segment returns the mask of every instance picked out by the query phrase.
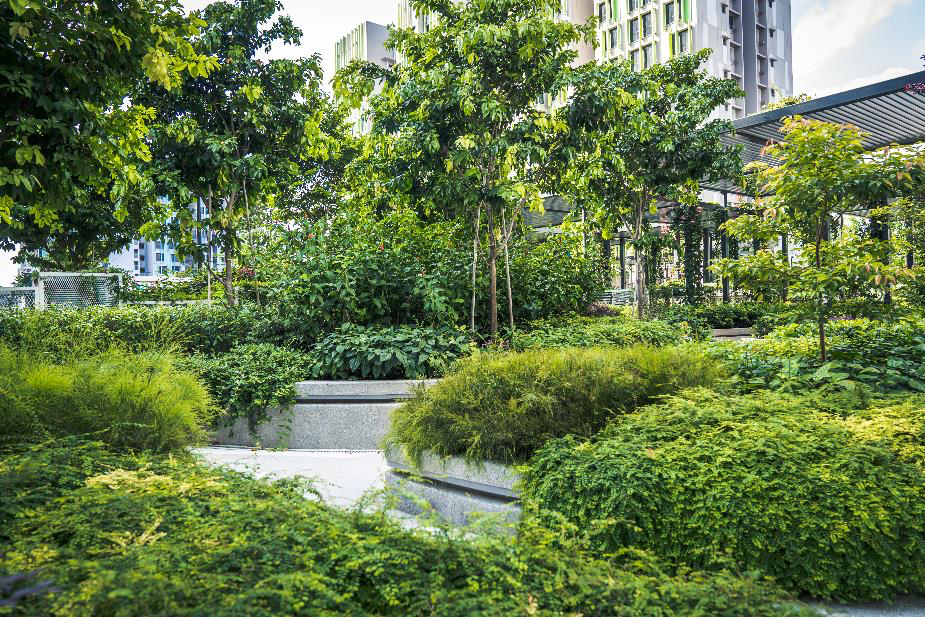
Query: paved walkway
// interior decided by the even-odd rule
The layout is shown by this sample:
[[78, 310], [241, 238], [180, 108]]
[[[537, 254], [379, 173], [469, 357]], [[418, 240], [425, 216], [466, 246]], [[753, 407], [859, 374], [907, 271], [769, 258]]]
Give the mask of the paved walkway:
[[[384, 488], [384, 474], [389, 469], [382, 451], [290, 450], [263, 450], [234, 447], [204, 447], [194, 451], [212, 464], [221, 465], [259, 477], [282, 478], [299, 475], [315, 480], [316, 487], [328, 503], [341, 507], [352, 507], [366, 492]], [[894, 604], [878, 603], [855, 605], [824, 604], [812, 602], [818, 609], [834, 616], [867, 617], [908, 617], [925, 616], [924, 596], [910, 596], [897, 599]], [[415, 526], [414, 518], [397, 514], [406, 525]]]

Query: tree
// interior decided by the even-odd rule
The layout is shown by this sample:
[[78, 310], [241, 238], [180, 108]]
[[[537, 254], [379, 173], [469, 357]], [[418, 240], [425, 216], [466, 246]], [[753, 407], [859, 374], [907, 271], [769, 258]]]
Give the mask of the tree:
[[[153, 111], [138, 104], [135, 92], [146, 79], [159, 88], [174, 87], [186, 76], [204, 75], [215, 67], [215, 59], [194, 51], [189, 40], [203, 24], [198, 18], [185, 16], [177, 0], [76, 1], [70, 0], [5, 0], [0, 3], [0, 91], [4, 100], [0, 116], [0, 248], [9, 250], [21, 242], [24, 256], [46, 247], [58, 254], [72, 248], [80, 255], [91, 256], [121, 240], [124, 223], [138, 213], [139, 200], [153, 201], [141, 164], [150, 156], [144, 140]], [[118, 231], [111, 235], [105, 222], [114, 220]]]
[[835, 233], [837, 217], [851, 212], [876, 208], [924, 183], [924, 157], [922, 148], [889, 148], [873, 153], [865, 152], [862, 131], [855, 126], [834, 124], [795, 116], [785, 119], [782, 129], [783, 141], [765, 147], [765, 154], [778, 159], [778, 165], [751, 164], [757, 195], [754, 207], [760, 213], [740, 215], [724, 224], [724, 229], [737, 238], [774, 239], [785, 233], [802, 243], [794, 262], [779, 259], [766, 249], [737, 260], [721, 260], [715, 265], [716, 271], [737, 281], [744, 288], [756, 290], [761, 299], [764, 289], [777, 282], [787, 287], [789, 298], [813, 303], [817, 315], [820, 359], [826, 361], [825, 323], [834, 313], [834, 300], [842, 290], [864, 284], [878, 291], [886, 291], [901, 278], [914, 276], [910, 269], [883, 261], [880, 256], [886, 253], [881, 241]]
[[[485, 261], [489, 274], [489, 331], [494, 337], [498, 330], [497, 263], [500, 252], [505, 254], [518, 215], [524, 207], [541, 208], [540, 185], [532, 169], [546, 153], [542, 133], [556, 122], [550, 113], [536, 105], [540, 98], [561, 93], [576, 53], [569, 45], [592, 38], [592, 25], [580, 26], [557, 18], [559, 0], [412, 0], [414, 10], [433, 14], [433, 25], [426, 33], [392, 29], [387, 45], [400, 51], [405, 61], [386, 71], [370, 64], [350, 64], [336, 79], [336, 93], [355, 102], [372, 92], [378, 82], [383, 88], [371, 99], [372, 135], [364, 162], [372, 160], [379, 185], [373, 192], [380, 198], [404, 200], [421, 212], [468, 217], [474, 229], [474, 260], [472, 268], [471, 327], [475, 327], [476, 252], [482, 237], [486, 243]], [[513, 323], [510, 293], [509, 320]]]
[[550, 174], [558, 179], [558, 190], [594, 215], [606, 231], [620, 226], [628, 229], [637, 254], [635, 274], [636, 302], [639, 317], [646, 315], [649, 303], [643, 242], [648, 228], [647, 213], [655, 212], [656, 200], [665, 199], [694, 204], [697, 200], [698, 182], [736, 175], [741, 167], [738, 151], [721, 143], [721, 135], [732, 130], [730, 122], [711, 118], [711, 114], [726, 102], [743, 94], [733, 80], [710, 78], [700, 67], [711, 51], [704, 50], [695, 54], [679, 56], [641, 71], [634, 71], [629, 63], [590, 64], [577, 73], [571, 84], [574, 91], [568, 104], [558, 112], [558, 118], [571, 128], [554, 151], [556, 155]]
[[[206, 25], [193, 46], [198, 52], [218, 57], [219, 68], [208, 75], [190, 79], [166, 91], [151, 90], [148, 101], [158, 110], [153, 138], [153, 164], [160, 192], [169, 198], [161, 217], [161, 231], [150, 227], [148, 234], [165, 231], [173, 237], [182, 255], [192, 255], [212, 273], [213, 266], [206, 257], [214, 242], [223, 250], [225, 267], [223, 280], [227, 304], [236, 304], [233, 282], [234, 261], [253, 225], [252, 208], [268, 203], [268, 197], [299, 172], [300, 157], [327, 158], [336, 138], [323, 134], [321, 125], [325, 96], [320, 89], [321, 71], [318, 55], [302, 59], [263, 61], [254, 57], [260, 50], [269, 51], [273, 43], [297, 44], [302, 34], [289, 17], [273, 17], [283, 7], [278, 0], [242, 0], [209, 4], [202, 14]], [[206, 218], [195, 216], [188, 207], [196, 200], [209, 212]], [[198, 240], [205, 231], [209, 239], [205, 247]]]

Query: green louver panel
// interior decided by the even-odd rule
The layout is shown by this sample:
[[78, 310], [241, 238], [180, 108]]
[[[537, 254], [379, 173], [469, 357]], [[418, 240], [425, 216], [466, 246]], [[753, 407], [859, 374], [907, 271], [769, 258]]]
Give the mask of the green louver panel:
[[681, 0], [681, 16], [683, 21], [688, 22], [690, 21], [690, 0]]
[[612, 15], [613, 19], [617, 20], [619, 17], [619, 4], [620, 0], [612, 0]]

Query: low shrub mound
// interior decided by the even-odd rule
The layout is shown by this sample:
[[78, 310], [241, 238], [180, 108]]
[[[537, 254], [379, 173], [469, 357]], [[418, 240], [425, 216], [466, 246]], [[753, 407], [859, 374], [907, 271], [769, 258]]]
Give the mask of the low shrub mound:
[[655, 305], [652, 310], [653, 316], [660, 320], [675, 325], [686, 323], [695, 334], [703, 338], [710, 337], [712, 329], [746, 328], [752, 327], [768, 315], [782, 309], [781, 305], [766, 303], [742, 302], [744, 303], [725, 303], [706, 305], [677, 304], [671, 305]]
[[535, 348], [599, 347], [610, 346], [625, 347], [640, 344], [655, 346], [673, 345], [681, 343], [688, 337], [688, 331], [683, 327], [672, 325], [658, 320], [644, 321], [622, 316], [588, 317], [570, 315], [559, 318], [532, 322], [524, 329], [518, 329], [512, 334], [511, 341], [512, 348], [520, 351]]
[[217, 405], [226, 412], [218, 421], [223, 424], [228, 424], [240, 417], [246, 417], [252, 430], [262, 421], [267, 420], [268, 408], [281, 408], [291, 405], [295, 398], [295, 383], [310, 378], [311, 355], [298, 351], [269, 344], [244, 344], [232, 348], [229, 352], [213, 356], [192, 356], [181, 359], [180, 365], [197, 375], [207, 387]]
[[382, 512], [343, 511], [303, 497], [308, 486], [296, 481], [270, 483], [228, 471], [205, 468], [187, 459], [121, 456], [98, 445], [71, 443], [50, 445], [4, 456], [0, 465], [0, 515], [0, 573], [36, 573], [33, 578], [51, 582], [56, 590], [26, 596], [2, 611], [17, 615], [655, 615], [806, 615], [810, 613], [763, 578], [728, 573], [670, 572], [646, 552], [628, 551], [609, 559], [595, 558], [561, 526], [546, 530], [529, 519], [513, 534], [409, 530]]
[[97, 439], [116, 447], [140, 450], [169, 451], [182, 448], [205, 439], [204, 427], [209, 421], [211, 406], [209, 395], [192, 374], [178, 370], [171, 354], [156, 352], [133, 354], [115, 352], [54, 364], [0, 347], [0, 445], [40, 441], [59, 436], [91, 434]]
[[854, 411], [848, 398], [832, 403], [767, 391], [748, 396], [726, 397], [701, 388], [625, 416], [617, 416], [592, 442], [572, 437], [551, 441], [534, 456], [524, 476], [523, 498], [544, 508], [557, 510], [581, 529], [594, 531], [594, 544], [603, 553], [629, 546], [645, 547], [670, 563], [710, 569], [719, 557], [733, 559], [741, 568], [761, 570], [792, 592], [845, 601], [879, 600], [924, 591], [924, 401], [922, 396], [873, 400]]
[[534, 349], [525, 352], [500, 354], [484, 353], [459, 362], [454, 371], [426, 391], [422, 390], [392, 413], [387, 445], [401, 448], [415, 461], [419, 461], [423, 453], [430, 450], [442, 456], [459, 455], [472, 460], [493, 460], [505, 463], [523, 462], [549, 439], [568, 435], [591, 436], [603, 427], [609, 419], [655, 401], [659, 397], [686, 387], [711, 385], [722, 375], [718, 365], [695, 348], [636, 348]]

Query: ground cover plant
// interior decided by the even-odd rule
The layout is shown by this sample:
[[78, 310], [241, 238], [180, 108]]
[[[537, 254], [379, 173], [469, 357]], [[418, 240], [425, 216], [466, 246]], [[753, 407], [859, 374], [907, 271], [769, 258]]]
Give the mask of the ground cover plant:
[[924, 401], [922, 395], [854, 399], [855, 395], [793, 396], [768, 390], [734, 397], [703, 389], [687, 392], [631, 414], [616, 416], [593, 440], [571, 437], [551, 441], [538, 451], [524, 472], [523, 499], [560, 513], [582, 529], [593, 530], [594, 544], [605, 553], [627, 546], [645, 547], [671, 563], [709, 569], [718, 558], [730, 558], [743, 568], [760, 570], [793, 592], [846, 601], [887, 599], [924, 591]]
[[141, 450], [168, 451], [205, 440], [204, 426], [208, 424], [212, 411], [210, 399], [205, 389], [192, 374], [180, 370], [173, 355], [163, 352], [150, 352], [138, 354], [111, 352], [92, 357], [80, 358], [57, 364], [0, 346], [0, 445], [36, 442], [67, 435], [91, 435], [96, 439], [114, 446]]
[[771, 313], [776, 313], [779, 309], [779, 305], [768, 303], [753, 303], [741, 302], [698, 305], [689, 304], [655, 305], [651, 308], [651, 314], [657, 319], [672, 324], [686, 323], [693, 333], [702, 338], [710, 337], [712, 329], [748, 328], [752, 327], [763, 318]]
[[186, 457], [120, 453], [96, 444], [67, 440], [4, 453], [0, 459], [0, 492], [7, 497], [0, 506], [0, 573], [29, 573], [53, 584], [54, 591], [27, 596], [0, 611], [5, 615], [518, 615], [549, 614], [618, 615], [806, 615], [810, 613], [761, 576], [669, 570], [645, 551], [628, 551], [607, 559], [590, 555], [576, 531], [563, 526], [543, 527], [527, 519], [513, 534], [409, 530], [383, 512], [342, 511], [304, 497], [309, 487], [301, 481], [270, 483], [233, 472], [207, 468]]
[[387, 445], [401, 449], [414, 461], [419, 461], [424, 452], [432, 451], [441, 456], [458, 455], [474, 461], [493, 460], [505, 463], [522, 462], [551, 439], [568, 435], [591, 436], [615, 416], [628, 413], [667, 394], [690, 386], [711, 386], [724, 375], [717, 363], [694, 348], [633, 346], [626, 348], [601, 348], [533, 349], [518, 353], [482, 353], [460, 361], [449, 374], [431, 388], [422, 390], [392, 413]]
[[623, 316], [586, 317], [567, 314], [562, 316], [531, 322], [523, 328], [517, 328], [510, 336], [511, 348], [521, 351], [530, 348], [545, 348], [627, 346], [642, 344], [661, 346], [681, 343], [686, 340], [691, 332], [684, 326], [671, 325], [664, 321], [654, 320], [645, 321]]

